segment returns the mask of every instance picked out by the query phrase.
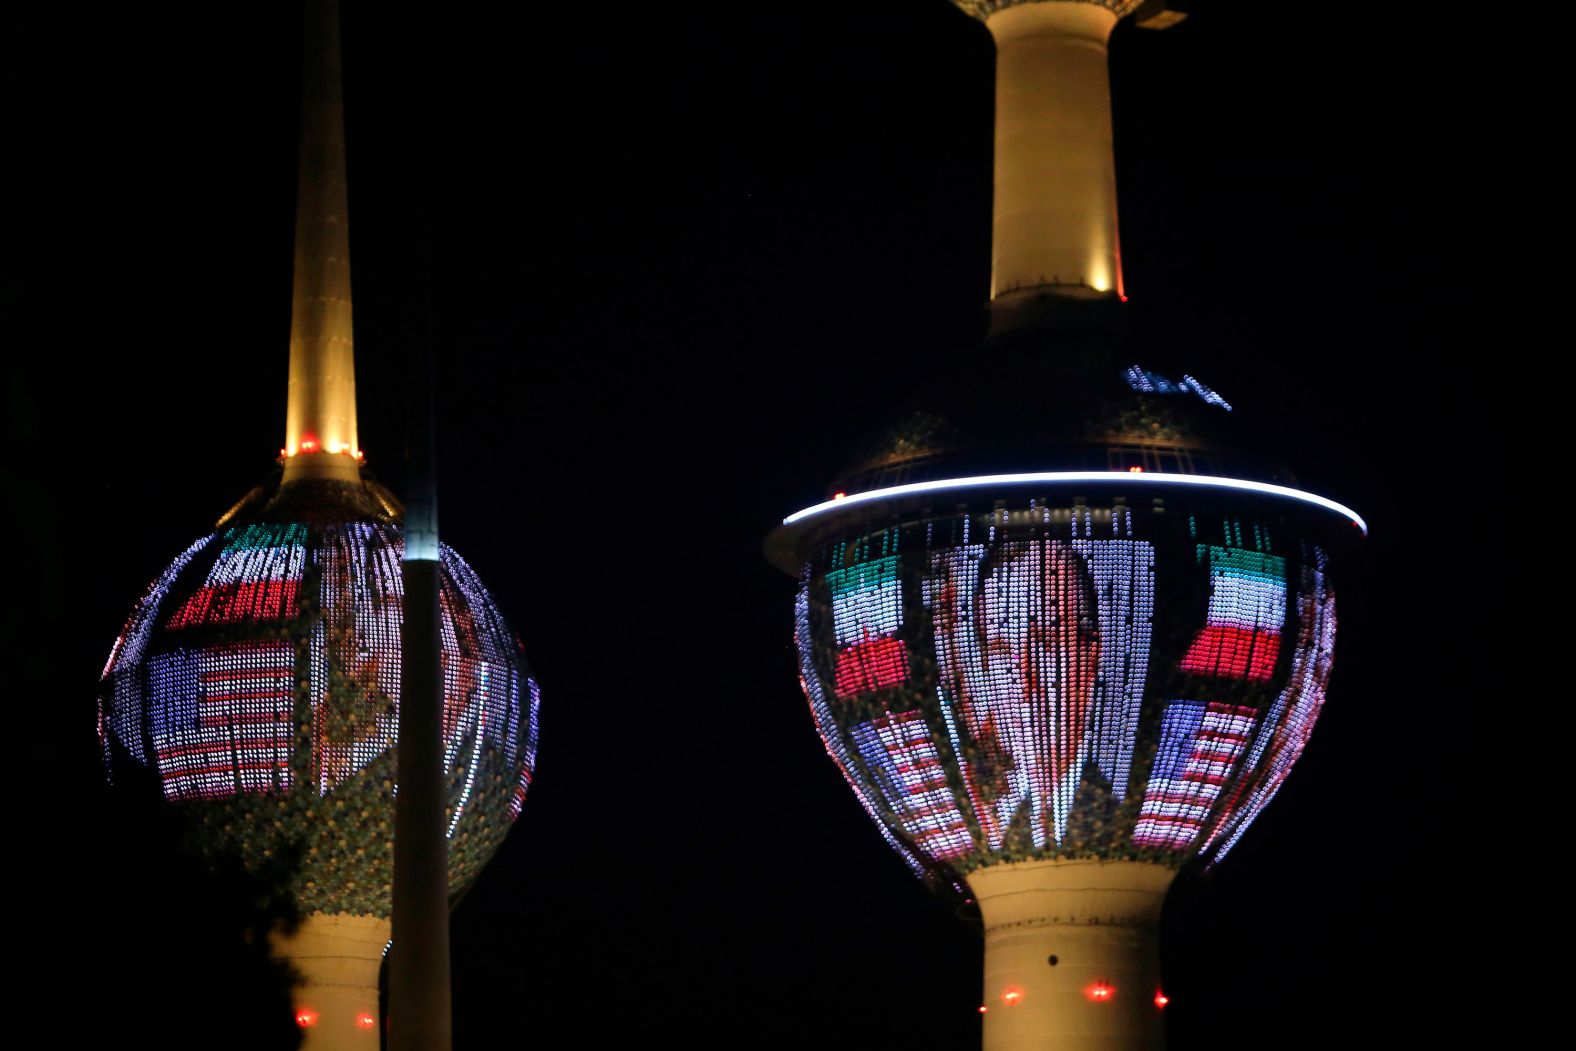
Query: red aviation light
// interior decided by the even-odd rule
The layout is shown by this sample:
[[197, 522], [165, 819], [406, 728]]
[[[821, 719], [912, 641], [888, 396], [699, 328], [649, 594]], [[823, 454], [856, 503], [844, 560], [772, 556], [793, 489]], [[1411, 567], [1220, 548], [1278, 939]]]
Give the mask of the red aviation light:
[[1084, 992], [1087, 999], [1097, 1003], [1106, 1002], [1113, 999], [1116, 991], [1114, 987], [1104, 981], [1098, 981], [1085, 988]]
[[364, 1012], [357, 1016], [356, 1021], [357, 1026], [362, 1029], [367, 1030], [375, 1028], [377, 1024], [376, 1017], [370, 1013]]
[[296, 1011], [295, 1020], [296, 1024], [302, 1028], [309, 1028], [313, 1026], [317, 1023], [319, 1017], [318, 1012], [309, 1008], [301, 1008]]
[[978, 1013], [983, 1015], [988, 1012], [988, 1005], [980, 1005], [978, 1008]]
[[1023, 991], [1016, 987], [1009, 987], [1003, 992], [1002, 999], [1007, 1006], [1015, 1006], [1023, 1001], [1024, 995]]
[[1163, 1009], [1169, 1004], [1170, 1000], [1168, 996], [1158, 989], [1155, 994], [1154, 1001], [1157, 1008]]

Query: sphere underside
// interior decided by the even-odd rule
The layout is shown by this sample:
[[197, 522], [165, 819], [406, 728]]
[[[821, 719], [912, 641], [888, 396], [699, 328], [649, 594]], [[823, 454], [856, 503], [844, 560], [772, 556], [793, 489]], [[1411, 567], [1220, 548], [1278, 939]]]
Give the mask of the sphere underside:
[[[114, 645], [100, 687], [100, 733], [111, 778], [119, 782], [150, 781], [165, 798], [191, 810], [204, 849], [289, 872], [301, 911], [389, 916], [392, 869], [393, 804], [401, 656], [403, 539], [398, 525], [352, 522], [261, 522], [224, 529], [193, 544], [152, 584]], [[451, 894], [464, 889], [500, 843], [520, 809], [535, 765], [538, 693], [519, 644], [474, 572], [457, 554], [443, 547], [440, 598]]]
[[1335, 616], [1324, 551], [1288, 518], [1246, 500], [1229, 507], [1022, 497], [940, 513], [876, 515], [849, 522], [840, 535], [820, 534], [804, 566], [795, 615], [802, 682], [825, 747], [890, 841], [920, 875], [954, 886], [979, 865], [1044, 858], [1150, 861], [1176, 867], [1196, 856], [1223, 857], [1276, 792], [1303, 748], [1324, 699], [1333, 654]]
[[[1046, 2], [1048, 0], [953, 0], [954, 4], [964, 12], [981, 20], [985, 20], [998, 11], [1023, 4]], [[1110, 10], [1117, 18], [1124, 17], [1142, 6], [1142, 0], [1062, 0], [1062, 2], [1085, 3]]]

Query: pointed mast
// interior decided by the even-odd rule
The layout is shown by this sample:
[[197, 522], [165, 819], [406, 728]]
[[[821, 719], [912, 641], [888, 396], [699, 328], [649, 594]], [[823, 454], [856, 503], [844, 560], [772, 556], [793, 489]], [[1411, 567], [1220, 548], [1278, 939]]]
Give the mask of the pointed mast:
[[286, 432], [284, 448], [285, 482], [308, 478], [358, 481], [360, 453], [356, 422], [346, 174], [337, 0], [307, 0], [302, 87], [302, 121], [296, 225]]

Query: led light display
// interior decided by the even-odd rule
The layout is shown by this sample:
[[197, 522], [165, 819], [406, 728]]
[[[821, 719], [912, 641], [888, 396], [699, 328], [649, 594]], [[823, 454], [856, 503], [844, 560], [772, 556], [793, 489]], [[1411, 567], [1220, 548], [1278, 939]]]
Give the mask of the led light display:
[[1204, 822], [1208, 820], [1224, 785], [1228, 783], [1245, 748], [1256, 721], [1255, 709], [1213, 702], [1178, 701], [1165, 707], [1161, 731], [1161, 742], [1145, 792], [1144, 802], [1133, 836], [1135, 843], [1173, 848], [1184, 848], [1193, 841]]
[[[298, 862], [295, 890], [303, 911], [388, 916], [392, 867], [393, 779], [400, 684], [403, 540], [399, 527], [366, 521], [257, 524], [234, 527], [195, 543], [148, 590], [112, 649], [100, 690], [100, 731], [112, 778], [135, 767], [151, 774], [167, 799], [192, 809], [206, 847], [247, 859], [288, 858]], [[451, 892], [458, 893], [473, 879], [520, 811], [535, 762], [539, 692], [528, 672], [520, 645], [476, 575], [454, 551], [442, 547], [439, 597]]]
[[[831, 702], [818, 677], [801, 677], [801, 684], [810, 703], [811, 712], [830, 757], [855, 791], [861, 805], [876, 823], [883, 836], [917, 875], [926, 876], [927, 869], [921, 855], [897, 837], [879, 815], [890, 809], [879, 801], [872, 780], [856, 774], [856, 752], [845, 734], [839, 732]], [[808, 589], [802, 586], [797, 593], [795, 611], [795, 636], [802, 667], [809, 667], [814, 658], [809, 623]]]
[[169, 630], [212, 624], [283, 620], [295, 611], [304, 564], [306, 529], [298, 524], [259, 524], [231, 530], [201, 589], [192, 594], [165, 624]]
[[1181, 664], [1185, 670], [1226, 678], [1265, 680], [1271, 677], [1279, 652], [1280, 630], [1285, 618], [1286, 602], [1285, 564], [1283, 558], [1237, 549], [1200, 545], [1198, 551], [1201, 561], [1207, 556], [1212, 577], [1207, 625], [1198, 633]]
[[944, 682], [950, 686], [948, 707], [958, 711], [965, 739], [974, 747], [965, 750], [961, 771], [976, 802], [976, 814], [987, 842], [1000, 849], [1010, 823], [1020, 814], [1027, 814], [1027, 830], [1036, 847], [1062, 838], [1088, 743], [1098, 656], [1097, 605], [1092, 577], [1083, 558], [1064, 540], [1040, 540], [963, 548], [960, 562], [948, 567], [948, 584], [936, 589], [937, 653]]
[[167, 703], [150, 709], [149, 716], [164, 793], [172, 800], [220, 798], [241, 792], [254, 793], [286, 790], [290, 787], [295, 687], [295, 648], [285, 639], [212, 645], [196, 651], [178, 650], [151, 659], [147, 674]]
[[[809, 554], [795, 608], [802, 683], [827, 750], [888, 838], [921, 874], [953, 886], [978, 865], [1035, 858], [1092, 858], [1180, 863], [1224, 853], [1276, 792], [1307, 740], [1324, 695], [1334, 649], [1334, 608], [1322, 550], [1273, 522], [1216, 519], [1117, 504], [1056, 507], [1030, 500], [1023, 506], [912, 517], [865, 534], [828, 539]], [[1297, 641], [1283, 654], [1282, 636]]]
[[151, 585], [132, 613], [121, 633], [116, 639], [100, 679], [109, 686], [115, 703], [106, 704], [101, 696], [98, 723], [101, 743], [105, 750], [106, 770], [113, 772], [108, 742], [117, 740], [137, 762], [147, 764], [148, 756], [136, 720], [144, 709], [142, 676], [134, 672], [144, 660], [157, 615], [162, 608], [171, 586], [196, 556], [214, 540], [212, 535], [197, 541], [171, 563]]
[[851, 737], [890, 810], [901, 815], [901, 822], [923, 852], [932, 856], [951, 857], [966, 853], [973, 844], [961, 813], [947, 785], [946, 772], [923, 716], [916, 711], [873, 720], [855, 727]]
[[831, 593], [834, 630], [839, 647], [834, 682], [837, 695], [843, 697], [901, 684], [907, 677], [907, 655], [904, 640], [894, 637], [901, 625], [901, 590], [896, 576], [898, 559], [891, 555], [827, 572], [826, 583]]
[[[1070, 546], [1083, 557], [1093, 577], [1098, 605], [1099, 661], [1090, 733], [1092, 757], [1118, 797], [1126, 794], [1141, 709], [1154, 616], [1154, 548], [1147, 542], [1117, 539], [1103, 540], [1074, 539]], [[1131, 531], [1131, 513], [1125, 510], [1113, 519], [1113, 526], [1125, 521]]]
[[1256, 772], [1252, 779], [1239, 781], [1232, 801], [1246, 797], [1213, 832], [1210, 843], [1216, 860], [1225, 856], [1249, 824], [1276, 793], [1305, 747], [1321, 708], [1332, 667], [1336, 625], [1333, 594], [1326, 582], [1322, 552], [1314, 567], [1302, 568], [1299, 592], [1302, 607], [1298, 621], [1298, 637], [1288, 681], [1265, 716], [1270, 732], [1261, 732], [1251, 746], [1246, 766]]

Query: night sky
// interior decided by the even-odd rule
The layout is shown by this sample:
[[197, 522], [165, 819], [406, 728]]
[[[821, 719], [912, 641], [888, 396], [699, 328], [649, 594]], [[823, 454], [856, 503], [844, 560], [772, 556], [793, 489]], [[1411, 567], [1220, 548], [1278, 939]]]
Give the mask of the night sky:
[[[981, 939], [913, 878], [871, 825], [816, 738], [790, 650], [793, 583], [761, 557], [761, 538], [783, 515], [816, 501], [916, 373], [946, 368], [979, 383], [1011, 383], [980, 350], [989, 262], [992, 50], [988, 32], [943, 2], [532, 5], [417, 14], [346, 0], [343, 31], [361, 443], [377, 476], [401, 488], [406, 353], [430, 331], [437, 358], [441, 531], [486, 582], [521, 635], [543, 691], [540, 766], [520, 822], [453, 917], [456, 1048], [539, 1045], [546, 1022], [580, 1027], [585, 1045], [747, 1047], [787, 1038], [823, 1048], [965, 1049], [978, 1043]], [[1464, 486], [1496, 460], [1502, 401], [1480, 373], [1492, 299], [1482, 293], [1487, 198], [1504, 190], [1477, 148], [1513, 133], [1489, 119], [1492, 75], [1460, 66], [1469, 27], [1419, 23], [1392, 5], [1198, 2], [1185, 25], [1160, 34], [1120, 25], [1111, 46], [1123, 256], [1138, 358], [1195, 374], [1247, 411], [1287, 453], [1303, 485], [1360, 510], [1372, 539], [1338, 570], [1340, 632], [1329, 704], [1303, 760], [1261, 821], [1213, 874], [1184, 873], [1169, 899], [1163, 931], [1171, 1047], [1244, 1049], [1458, 1031], [1482, 1009], [1457, 976], [1484, 947], [1460, 936], [1458, 896], [1502, 864], [1472, 784], [1513, 764], [1484, 748], [1510, 731], [1467, 722], [1487, 697], [1511, 720], [1518, 703], [1494, 671], [1509, 626]], [[227, 1034], [189, 1031], [217, 964], [157, 934], [192, 926], [184, 891], [148, 901], [137, 833], [105, 820], [94, 730], [96, 680], [117, 631], [149, 580], [270, 469], [283, 437], [296, 160], [299, 13], [287, 5], [126, 6], [8, 16], [7, 225], [3, 310], [10, 446], [5, 482], [28, 592], [6, 612], [20, 675], [25, 803], [13, 803], [28, 894], [23, 951], [38, 959], [35, 1021], [86, 1036], [145, 1026], [167, 1046], [224, 1046]], [[240, 1031], [256, 1027], [240, 1006], [217, 1013]]]

